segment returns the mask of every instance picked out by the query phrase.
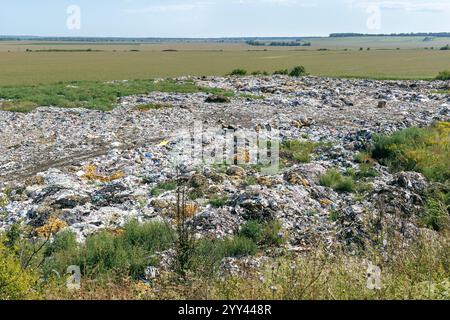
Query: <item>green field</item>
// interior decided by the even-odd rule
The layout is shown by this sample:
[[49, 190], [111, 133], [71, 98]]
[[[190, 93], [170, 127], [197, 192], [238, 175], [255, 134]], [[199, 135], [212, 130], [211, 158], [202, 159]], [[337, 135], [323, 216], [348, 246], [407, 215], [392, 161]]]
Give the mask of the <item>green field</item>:
[[[30, 84], [77, 80], [100, 80], [145, 79], [159, 77], [172, 77], [184, 75], [223, 75], [236, 68], [243, 68], [251, 72], [256, 70], [271, 72], [280, 69], [290, 68], [296, 65], [304, 65], [310, 74], [320, 76], [343, 77], [358, 77], [388, 79], [430, 79], [435, 77], [439, 71], [450, 69], [450, 50], [446, 51], [439, 50], [440, 46], [450, 43], [450, 39], [442, 38], [431, 41], [424, 42], [422, 38], [405, 38], [372, 37], [344, 39], [322, 38], [311, 41], [312, 47], [264, 47], [250, 46], [244, 43], [195, 43], [179, 42], [155, 44], [111, 43], [102, 43], [32, 42], [28, 41], [0, 42], [0, 86], [11, 85]], [[69, 52], [35, 52], [39, 50], [64, 50]], [[70, 50], [89, 50], [94, 52], [70, 52]], [[328, 51], [317, 51], [323, 47]], [[163, 50], [177, 50], [169, 52]]]

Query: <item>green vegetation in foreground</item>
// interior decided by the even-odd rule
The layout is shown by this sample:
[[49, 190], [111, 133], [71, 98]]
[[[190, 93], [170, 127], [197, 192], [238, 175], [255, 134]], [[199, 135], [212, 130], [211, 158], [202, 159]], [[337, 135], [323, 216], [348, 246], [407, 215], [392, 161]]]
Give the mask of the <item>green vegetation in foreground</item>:
[[[224, 277], [218, 272], [222, 258], [254, 255], [258, 249], [253, 239], [262, 239], [259, 222], [248, 222], [239, 235], [221, 240], [203, 239], [196, 242], [187, 265], [190, 271], [183, 276], [173, 272], [162, 271], [149, 287], [140, 281], [146, 263], [157, 263], [157, 259], [151, 258], [154, 250], [162, 250], [171, 244], [174, 236], [163, 224], [127, 225], [123, 234], [115, 235], [104, 232], [93, 236], [83, 245], [75, 243], [73, 234], [67, 231], [58, 234], [54, 242], [46, 247], [44, 268], [20, 269], [20, 251], [24, 245], [9, 246], [5, 244], [8, 239], [3, 237], [0, 247], [0, 299], [6, 299], [171, 299], [240, 299], [263, 300], [281, 299], [292, 300], [317, 299], [449, 299], [450, 279], [449, 261], [450, 243], [445, 235], [439, 238], [421, 237], [407, 247], [390, 239], [389, 259], [385, 259], [385, 255], [377, 251], [367, 250], [356, 256], [337, 249], [331, 254], [318, 245], [299, 255], [289, 254], [276, 258], [258, 268], [258, 274], [246, 268], [244, 273]], [[62, 276], [70, 263], [82, 263], [82, 286], [80, 291], [67, 291], [65, 275], [59, 280], [54, 273], [60, 269]], [[381, 290], [368, 290], [367, 285], [367, 260], [382, 268]], [[39, 281], [43, 271], [48, 273], [45, 281]], [[35, 260], [38, 264], [42, 257], [38, 255]], [[135, 271], [137, 277], [131, 277]]]
[[37, 297], [37, 295], [32, 289], [38, 279], [37, 273], [33, 271], [22, 270], [19, 260], [13, 250], [12, 250], [6, 246], [4, 237], [0, 237], [0, 300], [11, 300], [32, 299]]
[[192, 93], [199, 92], [206, 92], [214, 94], [232, 95], [233, 93], [218, 89], [197, 87], [192, 81], [181, 82], [177, 82], [173, 80], [164, 80], [160, 81], [150, 80], [133, 80], [129, 81], [101, 82], [78, 81], [66, 83], [61, 82], [56, 84], [45, 84], [29, 86], [18, 86], [0, 87], [0, 99], [11, 100], [9, 101], [0, 102], [0, 110], [20, 112], [29, 112], [39, 106], [56, 106], [66, 108], [83, 108], [107, 111], [111, 110], [115, 105], [120, 97], [157, 91], [162, 92]]
[[55, 270], [63, 275], [68, 266], [73, 265], [79, 266], [84, 276], [99, 277], [113, 273], [119, 273], [125, 276], [136, 278], [143, 275], [145, 267], [153, 265], [157, 262], [152, 255], [156, 252], [166, 250], [172, 245], [175, 240], [175, 234], [171, 227], [163, 223], [152, 223], [140, 224], [134, 221], [128, 223], [124, 228], [122, 232], [118, 234], [108, 231], [103, 231], [87, 238], [86, 242], [82, 245], [78, 245], [75, 239], [75, 235], [69, 231], [63, 231], [56, 236], [55, 241], [47, 246], [44, 252], [45, 260], [43, 266], [43, 272], [48, 276]]
[[422, 173], [432, 184], [428, 191], [423, 218], [423, 223], [428, 227], [437, 230], [441, 230], [449, 227], [450, 199], [450, 122], [441, 122], [429, 128], [420, 128], [414, 127], [403, 130], [390, 135], [384, 135], [375, 137], [374, 146], [372, 152], [372, 156], [395, 171], [414, 171]]

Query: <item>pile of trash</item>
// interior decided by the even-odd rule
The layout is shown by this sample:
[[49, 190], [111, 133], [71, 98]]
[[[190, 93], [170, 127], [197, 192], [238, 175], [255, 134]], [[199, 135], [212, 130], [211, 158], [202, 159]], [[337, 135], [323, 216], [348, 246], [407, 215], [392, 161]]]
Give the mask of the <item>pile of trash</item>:
[[[280, 221], [290, 250], [301, 250], [320, 238], [326, 244], [342, 242], [352, 245], [367, 240], [367, 226], [376, 219], [384, 226], [401, 224], [405, 237], [413, 237], [418, 230], [415, 220], [419, 214], [427, 181], [418, 173], [402, 172], [394, 175], [379, 164], [374, 165], [375, 174], [364, 179], [364, 191], [340, 192], [321, 185], [320, 177], [331, 168], [342, 173], [360, 168], [354, 157], [369, 145], [373, 136], [379, 133], [389, 133], [412, 126], [427, 126], [436, 121], [448, 121], [450, 117], [450, 96], [436, 93], [445, 82], [349, 80], [308, 77], [296, 79], [284, 76], [258, 77], [193, 78], [197, 85], [232, 90], [235, 96], [224, 99], [212, 99], [210, 94], [153, 93], [122, 98], [112, 112], [44, 107], [25, 114], [0, 111], [0, 203], [0, 232], [19, 221], [35, 228], [43, 227], [55, 217], [76, 233], [79, 241], [100, 230], [118, 230], [129, 220], [148, 221], [165, 221], [174, 224], [179, 180], [184, 182], [191, 219], [197, 237], [211, 237], [222, 238], [236, 233], [245, 222], [252, 219]], [[257, 161], [263, 156], [250, 146], [254, 140], [271, 142], [268, 148], [284, 141], [298, 141], [326, 145], [320, 152], [313, 152], [308, 161], [285, 164], [281, 153], [268, 172], [260, 169], [266, 167]], [[162, 103], [171, 107], [145, 111], [139, 110], [139, 104]], [[229, 161], [224, 164], [222, 155]]]

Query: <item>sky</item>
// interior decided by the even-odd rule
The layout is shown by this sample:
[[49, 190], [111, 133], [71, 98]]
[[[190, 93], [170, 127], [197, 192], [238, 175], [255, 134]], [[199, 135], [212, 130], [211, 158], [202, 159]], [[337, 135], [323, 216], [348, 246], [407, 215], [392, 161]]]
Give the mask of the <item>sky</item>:
[[345, 0], [163, 0], [0, 0], [0, 35], [78, 36], [157, 37], [198, 37], [303, 36], [326, 36], [330, 33], [339, 32], [378, 33], [422, 32], [437, 32], [450, 31], [450, 0], [391, 0], [369, 0], [365, 1]]

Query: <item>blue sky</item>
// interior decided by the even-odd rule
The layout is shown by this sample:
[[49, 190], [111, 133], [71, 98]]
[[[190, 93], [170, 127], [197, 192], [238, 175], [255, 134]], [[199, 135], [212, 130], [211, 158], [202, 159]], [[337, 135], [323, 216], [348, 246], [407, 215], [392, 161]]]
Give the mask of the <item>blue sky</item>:
[[[346, 0], [168, 0], [16, 0], [2, 0], [0, 4], [0, 35], [93, 36], [168, 37], [215, 37], [238, 36], [298, 36], [327, 35], [333, 32], [352, 32], [373, 33], [450, 31], [450, 0], [425, 1], [421, 0], [370, 0], [364, 1]], [[81, 29], [67, 29], [66, 22], [68, 17], [67, 8], [71, 5], [77, 5], [81, 10]]]

